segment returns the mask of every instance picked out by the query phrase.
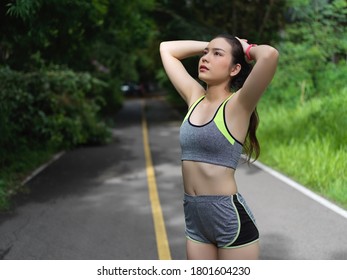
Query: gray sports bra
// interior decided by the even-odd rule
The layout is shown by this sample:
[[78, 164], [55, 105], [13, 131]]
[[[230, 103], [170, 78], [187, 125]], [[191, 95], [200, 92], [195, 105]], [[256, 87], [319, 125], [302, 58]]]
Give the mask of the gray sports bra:
[[192, 124], [189, 119], [196, 106], [202, 101], [205, 96], [202, 96], [191, 106], [185, 118], [184, 119], [180, 129], [180, 143], [182, 151], [181, 161], [195, 161], [202, 162], [229, 167], [235, 169], [236, 169], [238, 163], [242, 152], [243, 145], [232, 136], [227, 127], [225, 119], [225, 106], [231, 96], [228, 98], [220, 105], [211, 121], [205, 124], [200, 126]]

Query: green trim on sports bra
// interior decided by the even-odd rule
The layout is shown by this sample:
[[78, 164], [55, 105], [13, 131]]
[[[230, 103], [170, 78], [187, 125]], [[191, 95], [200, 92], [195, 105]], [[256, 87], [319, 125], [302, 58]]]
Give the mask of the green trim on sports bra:
[[199, 102], [204, 98], [205, 98], [205, 95], [202, 96], [191, 105], [182, 123], [187, 120], [191, 113]]
[[233, 145], [236, 142], [230, 134], [226, 126], [226, 123], [224, 119], [224, 109], [226, 104], [230, 99], [233, 95], [231, 95], [224, 101], [222, 105], [219, 109], [213, 121], [214, 121], [216, 125], [219, 130], [229, 142]]

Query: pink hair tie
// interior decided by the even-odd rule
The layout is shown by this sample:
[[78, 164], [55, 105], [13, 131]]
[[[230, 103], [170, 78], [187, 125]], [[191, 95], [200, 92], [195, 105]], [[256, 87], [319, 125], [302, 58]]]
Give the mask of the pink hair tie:
[[250, 57], [250, 49], [253, 47], [258, 46], [255, 44], [250, 44], [247, 48], [245, 54], [248, 60], [250, 61], [254, 60]]

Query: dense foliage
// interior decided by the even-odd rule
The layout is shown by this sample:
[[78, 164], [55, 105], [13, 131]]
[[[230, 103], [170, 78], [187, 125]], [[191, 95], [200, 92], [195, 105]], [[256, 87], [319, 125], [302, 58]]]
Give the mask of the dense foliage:
[[105, 84], [86, 73], [77, 73], [70, 70], [50, 69], [26, 73], [17, 72], [8, 68], [0, 68], [0, 78], [1, 120], [1, 133], [0, 144], [2, 153], [0, 157], [3, 165], [8, 152], [15, 151], [18, 146], [26, 145], [31, 146], [42, 143], [59, 148], [71, 147], [83, 143], [99, 142], [99, 138], [103, 139], [103, 134], [107, 133], [102, 122], [98, 122], [97, 113], [103, 102], [101, 98], [92, 98], [106, 88]]
[[295, 104], [300, 101], [303, 102], [311, 98], [328, 94], [338, 93], [346, 84], [344, 80], [345, 73], [343, 68], [346, 63], [347, 43], [346, 29], [347, 21], [347, 3], [343, 0], [337, 0], [331, 1], [319, 0], [313, 1], [294, 0], [288, 1], [291, 5], [290, 14], [290, 21], [282, 32], [282, 38], [276, 45], [280, 49], [281, 55], [280, 63], [276, 75], [275, 79], [271, 86], [269, 97], [273, 100], [288, 104]]

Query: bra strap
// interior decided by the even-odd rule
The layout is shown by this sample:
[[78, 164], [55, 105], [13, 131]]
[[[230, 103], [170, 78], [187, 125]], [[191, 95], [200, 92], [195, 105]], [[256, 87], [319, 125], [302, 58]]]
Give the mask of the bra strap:
[[231, 135], [226, 125], [226, 123], [224, 117], [225, 106], [228, 101], [230, 100], [233, 95], [231, 95], [224, 101], [222, 105], [219, 109], [214, 119], [214, 121], [216, 125], [219, 130], [229, 142], [233, 145], [235, 142], [235, 140]]
[[204, 98], [205, 98], [205, 95], [202, 96], [191, 105], [183, 121], [183, 122], [187, 120], [190, 115], [199, 102]]

